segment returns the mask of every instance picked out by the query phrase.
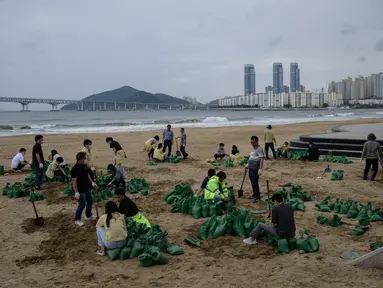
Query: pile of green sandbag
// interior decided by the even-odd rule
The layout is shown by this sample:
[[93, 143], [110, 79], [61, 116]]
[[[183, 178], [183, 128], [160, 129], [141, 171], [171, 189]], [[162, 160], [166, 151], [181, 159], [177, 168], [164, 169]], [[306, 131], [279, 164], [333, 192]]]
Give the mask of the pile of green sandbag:
[[240, 166], [242, 166], [248, 164], [249, 158], [251, 157], [247, 156], [244, 156], [244, 159], [237, 164]]
[[73, 196], [74, 194], [74, 190], [72, 188], [72, 184], [69, 184], [69, 183], [65, 185], [64, 188], [64, 194], [68, 196]]
[[4, 175], [5, 174], [5, 170], [3, 165], [0, 165], [0, 176]]
[[[294, 211], [305, 211], [306, 206], [305, 208], [304, 202], [311, 201], [312, 201], [312, 199], [311, 195], [307, 192], [303, 191], [301, 186], [292, 186], [290, 193], [286, 188], [287, 187], [286, 185], [281, 188], [277, 189], [275, 193], [277, 193], [281, 194], [283, 198], [285, 203], [287, 203], [291, 205]], [[272, 205], [273, 207], [273, 203], [271, 203]]]
[[114, 197], [115, 193], [115, 187], [111, 186], [113, 187], [99, 187], [96, 189], [96, 193], [94, 199], [94, 203], [96, 203], [104, 201]]
[[341, 225], [342, 223], [342, 218], [337, 215], [338, 214], [333, 214], [333, 218], [331, 219], [323, 215], [318, 215], [316, 220], [318, 224], [324, 225], [326, 224], [333, 227], [337, 227]]
[[29, 191], [23, 188], [21, 183], [20, 182], [16, 182], [12, 185], [9, 183], [6, 184], [2, 191], [2, 194], [7, 196], [9, 198], [18, 198], [31, 195], [30, 194]]
[[370, 244], [370, 247], [371, 251], [377, 250], [378, 249], [382, 247], [383, 247], [383, 242], [374, 242]]
[[44, 200], [44, 197], [42, 193], [37, 192], [33, 192], [31, 193], [30, 194], [30, 201], [34, 201], [33, 202]]
[[303, 160], [303, 158], [308, 156], [308, 152], [306, 151], [289, 151], [288, 154], [288, 158], [294, 160]]
[[175, 163], [173, 164], [177, 163], [180, 163], [180, 159], [175, 155], [172, 155], [168, 157], [167, 160], [168, 163]]
[[147, 228], [145, 224], [139, 224], [127, 217], [126, 224], [128, 234], [126, 245], [122, 248], [108, 250], [107, 254], [109, 259], [113, 261], [118, 259], [121, 260], [132, 259], [138, 257], [140, 266], [145, 267], [149, 267], [155, 265], [161, 265], [168, 264], [168, 258], [161, 252], [165, 252], [171, 255], [180, 255], [184, 253], [183, 249], [179, 245], [170, 244], [166, 238], [167, 232], [162, 230], [159, 225], [154, 225], [150, 228]]
[[331, 180], [336, 181], [338, 181], [343, 180], [344, 176], [344, 170], [336, 170], [334, 171], [333, 171], [331, 176]]
[[148, 195], [148, 192], [149, 186], [146, 180], [142, 178], [133, 178], [131, 181], [127, 182], [126, 187], [128, 192], [132, 194], [136, 194], [140, 192], [141, 192], [141, 195], [146, 196]]
[[289, 239], [278, 239], [274, 237], [268, 233], [266, 235], [267, 243], [275, 247], [279, 253], [289, 253], [296, 249], [302, 251], [306, 253], [311, 253], [319, 251], [319, 242], [315, 236], [309, 234], [307, 230], [300, 232], [300, 238], [298, 239], [293, 238]]
[[170, 204], [171, 204], [176, 201], [177, 198], [184, 198], [188, 196], [192, 196], [194, 193], [190, 185], [182, 184], [178, 184], [180, 185], [176, 185], [172, 192], [165, 194], [164, 199], [165, 203]]
[[213, 161], [212, 163], [211, 161], [211, 164], [212, 166], [217, 167], [221, 165], [221, 163]]
[[324, 162], [328, 162], [344, 164], [352, 164], [353, 162], [345, 156], [332, 156], [326, 155], [323, 160]]
[[237, 236], [241, 238], [249, 237], [250, 234], [256, 225], [255, 220], [248, 210], [244, 208], [239, 208], [232, 213], [226, 214], [219, 218], [215, 215], [210, 218], [206, 220], [199, 226], [198, 231], [198, 237], [202, 240], [206, 240], [212, 238], [218, 238], [227, 235]]
[[225, 168], [230, 167], [234, 167], [234, 164], [232, 160], [228, 160], [224, 161], [223, 165]]

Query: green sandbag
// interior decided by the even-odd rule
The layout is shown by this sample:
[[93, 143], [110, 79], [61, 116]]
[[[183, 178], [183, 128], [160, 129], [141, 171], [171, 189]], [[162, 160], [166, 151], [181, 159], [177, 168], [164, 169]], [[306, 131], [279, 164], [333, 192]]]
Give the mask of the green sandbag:
[[365, 230], [364, 229], [359, 227], [356, 227], [350, 231], [349, 235], [354, 236], [359, 236], [364, 234], [365, 232]]
[[192, 246], [199, 247], [201, 246], [201, 242], [200, 240], [196, 240], [192, 238], [186, 238], [185, 237], [184, 242], [187, 244]]
[[160, 248], [156, 246], [150, 245], [146, 245], [144, 250], [143, 253], [147, 253], [151, 255], [153, 255], [153, 253], [158, 252], [160, 252]]
[[210, 225], [208, 235], [208, 239], [212, 238], [215, 231], [217, 227], [220, 222], [220, 220], [219, 220], [215, 217], [214, 219], [213, 216], [210, 220]]
[[145, 247], [144, 246], [141, 242], [137, 241], [135, 241], [131, 250], [131, 252], [129, 258], [131, 259], [137, 257], [141, 254], [143, 253]]
[[328, 225], [333, 227], [337, 227], [341, 225], [342, 224], [341, 217], [337, 216], [339, 215], [334, 214], [332, 219], [329, 220]]
[[[207, 240], [208, 238], [208, 234], [210, 226], [210, 222], [212, 218], [211, 218], [207, 220], [206, 220], [198, 227], [197, 234], [199, 238], [199, 239], [203, 240]], [[214, 215], [213, 217], [215, 217]]]
[[310, 244], [308, 242], [306, 238], [302, 237], [299, 239], [297, 239], [296, 243], [296, 247], [298, 250], [302, 250], [306, 252], [311, 250]]
[[217, 216], [216, 209], [215, 205], [210, 205], [209, 209], [209, 213], [210, 217]]
[[293, 210], [293, 211], [297, 211], [297, 208], [298, 204], [299, 203], [295, 202], [291, 204], [291, 206]]
[[267, 232], [266, 233], [266, 240], [269, 245], [274, 245], [276, 244], [276, 240], [275, 236]]
[[325, 205], [319, 205], [318, 210], [318, 211], [323, 212], [331, 212], [331, 210], [329, 206]]
[[307, 238], [307, 241], [311, 249], [310, 251], [304, 251], [307, 252], [315, 252], [319, 250], [319, 242], [315, 236], [311, 235]]
[[182, 212], [180, 210], [180, 204], [178, 203], [174, 203], [171, 210], [171, 213], [178, 213]]
[[168, 243], [166, 238], [162, 236], [160, 237], [156, 237], [158, 238], [154, 241], [153, 245], [158, 247], [161, 250], [165, 249], [167, 247]]
[[153, 261], [155, 265], [165, 265], [169, 262], [167, 257], [160, 252], [156, 251], [155, 251], [150, 254], [152, 257]]
[[180, 212], [184, 214], [188, 214], [189, 210], [189, 204], [190, 206], [189, 198], [183, 198], [185, 199], [181, 200], [181, 205]]
[[306, 206], [303, 204], [305, 203], [297, 203], [297, 205], [296, 210], [299, 211], [303, 211], [304, 213]]
[[251, 232], [252, 232], [255, 227], [255, 225], [254, 218], [252, 216], [248, 215], [245, 220], [244, 225], [243, 225], [246, 236], [249, 236]]
[[367, 216], [359, 220], [359, 225], [362, 226], [369, 226], [370, 224], [370, 220]]
[[224, 236], [226, 233], [227, 227], [227, 223], [226, 219], [222, 219], [218, 224], [214, 232], [213, 233], [212, 237], [215, 239]]
[[375, 243], [371, 243], [370, 246], [371, 251], [377, 250], [378, 249], [382, 247], [383, 247], [383, 242], [373, 242]]
[[111, 249], [107, 251], [107, 253], [109, 260], [113, 261], [119, 258], [120, 252], [121, 252], [121, 248], [114, 248], [116, 249]]
[[202, 205], [201, 214], [202, 217], [204, 218], [208, 218], [209, 216], [209, 205], [206, 203]]
[[192, 217], [195, 219], [199, 219], [201, 216], [201, 203], [199, 201], [195, 201], [192, 207]]
[[341, 204], [340, 202], [334, 202], [333, 208], [335, 209], [333, 209], [334, 213], [339, 213], [340, 212]]
[[350, 218], [354, 219], [357, 218], [359, 212], [356, 210], [352, 208], [347, 212], [346, 217], [346, 218]]
[[372, 222], [383, 221], [383, 216], [377, 214], [373, 214], [375, 215], [372, 215], [370, 219]]
[[323, 215], [318, 215], [316, 219], [317, 223], [323, 225], [323, 224], [327, 224], [329, 221], [329, 219]]
[[243, 225], [241, 221], [240, 217], [235, 217], [233, 223], [233, 230], [235, 235], [241, 238], [246, 238], [246, 236]]
[[122, 248], [119, 255], [119, 259], [123, 261], [124, 260], [130, 259], [129, 258], [131, 252], [131, 248], [127, 247], [123, 247], [125, 248]]
[[138, 256], [139, 261], [139, 265], [142, 267], [150, 267], [154, 265], [154, 262], [152, 256], [149, 254], [145, 253]]
[[286, 254], [290, 253], [289, 242], [287, 239], [279, 239], [277, 242], [277, 251], [280, 253], [288, 253]]
[[220, 204], [216, 204], [215, 207], [216, 211], [216, 215], [219, 216], [223, 215], [222, 206]]
[[173, 256], [178, 255], [184, 254], [184, 251], [181, 246], [175, 245], [174, 244], [167, 247], [166, 252], [167, 253]]
[[347, 214], [350, 208], [348, 204], [347, 203], [343, 203], [340, 208], [340, 209], [339, 213], [342, 214]]
[[296, 242], [298, 241], [294, 238], [290, 238], [292, 239], [289, 239], [289, 245], [290, 251], [294, 250], [295, 248], [296, 250], [297, 244]]
[[324, 200], [323, 200], [319, 203], [320, 207], [321, 205], [325, 205], [328, 206], [329, 204], [330, 199], [331, 201], [331, 196], [326, 196]]

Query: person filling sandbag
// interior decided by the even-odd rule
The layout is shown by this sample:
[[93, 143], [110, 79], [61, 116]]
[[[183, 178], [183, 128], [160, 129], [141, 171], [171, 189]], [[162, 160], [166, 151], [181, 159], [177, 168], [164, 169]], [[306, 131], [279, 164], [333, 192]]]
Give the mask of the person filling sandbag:
[[224, 149], [225, 144], [224, 143], [220, 143], [214, 155], [215, 160], [221, 160], [228, 155], [226, 153], [225, 151], [225, 147]]
[[361, 160], [366, 159], [365, 167], [364, 172], [364, 180], [367, 180], [367, 178], [371, 165], [373, 170], [372, 173], [371, 177], [371, 181], [375, 181], [374, 180], [377, 174], [378, 170], [379, 157], [383, 159], [383, 155], [381, 145], [376, 141], [376, 137], [375, 134], [371, 133], [367, 136], [368, 141], [364, 143], [364, 145]]
[[[58, 150], [51, 150], [51, 152], [48, 156], [48, 161], [46, 162], [52, 162], [58, 158], [60, 157], [63, 158], [57, 151]], [[64, 159], [63, 161], [60, 165], [61, 167], [65, 167], [67, 164]]]
[[126, 244], [127, 232], [124, 215], [117, 212], [118, 208], [116, 203], [112, 201], [108, 201], [105, 205], [105, 214], [101, 216], [97, 222], [96, 227], [97, 236], [99, 249], [97, 252], [98, 255], [105, 256], [105, 249], [110, 249], [121, 248]]
[[145, 146], [144, 149], [148, 154], [148, 156], [149, 160], [153, 159], [153, 156], [155, 148], [157, 148], [158, 143], [159, 139], [159, 137], [160, 136], [156, 135], [145, 142]]
[[115, 184], [117, 188], [118, 187], [125, 187], [126, 182], [125, 181], [125, 172], [124, 168], [121, 164], [115, 166], [111, 164], [109, 164], [107, 168], [107, 169], [111, 171], [113, 175], [113, 178], [111, 182], [107, 184], [107, 187], [109, 187], [113, 184]]
[[21, 148], [19, 151], [19, 153], [14, 156], [11, 163], [11, 167], [14, 171], [21, 172], [22, 170], [29, 162], [25, 160], [26, 149], [25, 148]]
[[207, 200], [213, 201], [215, 203], [222, 201], [227, 202], [231, 199], [233, 195], [230, 195], [225, 183], [225, 179], [227, 178], [226, 172], [225, 174], [222, 170], [216, 174], [218, 175], [213, 176], [210, 178], [204, 191], [204, 198]]
[[296, 229], [295, 224], [294, 216], [294, 212], [291, 206], [283, 202], [283, 198], [281, 194], [276, 193], [271, 198], [275, 205], [272, 211], [272, 219], [273, 227], [259, 222], [251, 233], [251, 236], [248, 238], [243, 240], [244, 244], [250, 245], [257, 244], [256, 238], [264, 231], [268, 232], [270, 234], [275, 237], [279, 237], [284, 239], [288, 239], [293, 237]]
[[119, 206], [117, 211], [121, 214], [125, 215], [125, 217], [132, 217], [132, 220], [138, 223], [142, 223], [146, 225], [149, 229], [151, 226], [150, 222], [142, 214], [139, 210], [137, 206], [130, 198], [126, 196], [125, 191], [125, 189], [120, 187], [121, 188], [117, 188], [115, 192]]
[[230, 159], [233, 161], [238, 161], [242, 160], [242, 158], [240, 152], [235, 144], [234, 146], [233, 144], [232, 149], [230, 156]]
[[92, 179], [92, 180], [96, 179], [94, 177], [95, 169], [96, 171], [93, 161], [93, 157], [91, 152], [92, 142], [91, 140], [87, 139], [86, 138], [83, 142], [83, 146], [84, 146], [80, 152], [81, 152], [85, 153], [86, 157], [86, 159], [85, 163], [89, 170], [88, 172]]
[[50, 163], [47, 169], [46, 174], [47, 177], [52, 180], [55, 177], [66, 177], [66, 174], [62, 168], [61, 165], [64, 161], [62, 157], [58, 157], [57, 159]]
[[284, 142], [283, 146], [279, 147], [277, 150], [277, 156], [281, 158], [287, 158], [288, 156], [288, 144], [289, 144], [288, 142]]
[[209, 169], [208, 172], [208, 176], [204, 178], [204, 180], [202, 182], [200, 189], [197, 193], [196, 195], [198, 196], [199, 195], [203, 192], [206, 187], [208, 183], [211, 178], [212, 177], [216, 175], [216, 170], [214, 169]]
[[119, 143], [120, 142], [115, 141], [112, 137], [107, 137], [106, 139], [106, 143], [108, 143], [111, 149], [114, 151], [115, 155], [115, 165], [121, 164], [122, 165], [124, 158], [128, 158], [126, 156], [126, 154]]
[[165, 162], [167, 158], [168, 154], [167, 156], [166, 151], [164, 153], [162, 143], [159, 143], [157, 147], [154, 151], [153, 155], [153, 159], [157, 162]]

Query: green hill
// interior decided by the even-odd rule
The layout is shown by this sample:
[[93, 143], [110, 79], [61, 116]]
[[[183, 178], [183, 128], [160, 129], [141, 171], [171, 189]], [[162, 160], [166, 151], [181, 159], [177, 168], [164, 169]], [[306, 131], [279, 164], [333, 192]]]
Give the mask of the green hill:
[[[87, 102], [116, 102], [123, 103], [128, 102], [151, 103], [158, 103], [181, 104], [189, 104], [188, 102], [182, 99], [170, 96], [166, 94], [160, 93], [153, 94], [145, 91], [141, 91], [136, 89], [129, 86], [123, 86], [123, 87], [116, 89], [99, 93], [100, 94], [94, 94], [81, 100]], [[62, 107], [61, 110], [77, 110], [77, 104], [70, 104]]]

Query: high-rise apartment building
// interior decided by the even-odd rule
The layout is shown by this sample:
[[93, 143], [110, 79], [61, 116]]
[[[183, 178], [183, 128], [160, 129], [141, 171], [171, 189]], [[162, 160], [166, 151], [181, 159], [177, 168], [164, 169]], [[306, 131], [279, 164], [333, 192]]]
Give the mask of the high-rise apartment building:
[[244, 96], [254, 94], [256, 93], [256, 79], [254, 65], [250, 64], [245, 64], [244, 69]]
[[298, 63], [294, 62], [293, 62], [291, 63], [290, 64], [290, 90], [291, 92], [295, 92], [299, 91], [300, 87], [300, 70], [298, 67]]
[[303, 85], [298, 86], [300, 87], [299, 90], [299, 92], [305, 92], [305, 86]]
[[334, 93], [336, 93], [336, 87], [337, 85], [335, 81], [333, 81], [329, 83], [328, 88], [328, 92], [329, 94]]
[[278, 94], [282, 92], [283, 86], [283, 67], [282, 63], [278, 62], [274, 63], [273, 64], [273, 92], [274, 94]]
[[265, 93], [267, 93], [271, 91], [272, 92], [273, 91], [273, 87], [271, 86], [266, 86], [265, 89]]
[[289, 93], [289, 89], [290, 91], [289, 86], [285, 85], [284, 85], [282, 91], [282, 93]]

